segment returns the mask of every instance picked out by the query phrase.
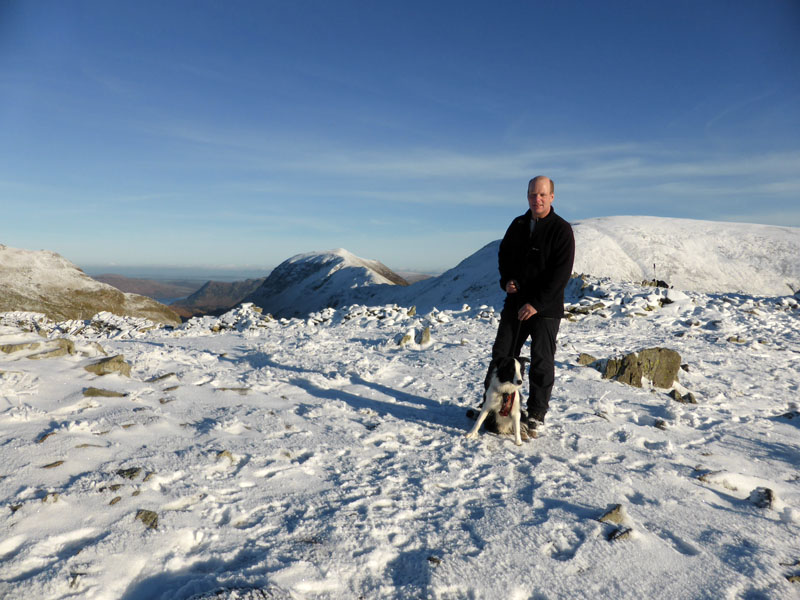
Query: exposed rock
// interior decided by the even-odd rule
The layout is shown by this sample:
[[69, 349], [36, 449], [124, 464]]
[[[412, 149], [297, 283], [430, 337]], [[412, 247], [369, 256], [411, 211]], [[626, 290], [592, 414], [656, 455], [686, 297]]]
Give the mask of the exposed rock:
[[608, 540], [613, 542], [618, 541], [622, 541], [630, 539], [632, 536], [633, 530], [630, 528], [622, 527], [617, 529], [616, 529], [609, 534]]
[[50, 469], [58, 467], [64, 464], [65, 460], [59, 460], [52, 463], [46, 464], [48, 465], [44, 465], [40, 468], [46, 469]]
[[46, 359], [75, 354], [75, 345], [71, 340], [64, 338], [57, 338], [49, 340], [0, 345], [0, 352], [10, 354], [20, 352], [32, 352], [26, 357], [30, 359]]
[[598, 360], [596, 358], [588, 354], [584, 353], [580, 353], [577, 360], [578, 364], [582, 366], [587, 366], [592, 364]]
[[586, 304], [570, 305], [565, 307], [567, 314], [578, 315], [587, 315], [598, 310], [605, 308], [605, 304], [601, 302], [596, 302], [591, 304]]
[[749, 501], [758, 507], [767, 509], [773, 506], [775, 499], [774, 491], [769, 488], [763, 487], [758, 487], [751, 491], [749, 497]]
[[10, 354], [23, 351], [29, 351], [36, 350], [40, 348], [43, 342], [26, 342], [22, 343], [8, 344], [0, 345], [0, 351], [6, 354]]
[[147, 529], [157, 529], [158, 525], [158, 517], [157, 513], [149, 510], [139, 509], [135, 517], [135, 520], [139, 520], [146, 525]]
[[233, 456], [230, 451], [226, 450], [223, 450], [218, 452], [216, 456], [216, 460], [219, 461], [223, 459], [228, 459], [231, 463], [235, 463], [236, 462]]
[[697, 401], [694, 395], [690, 391], [683, 395], [676, 389], [672, 389], [668, 394], [669, 397], [678, 402], [686, 404], [697, 404]]
[[620, 504], [616, 504], [602, 515], [598, 521], [620, 525], [621, 525], [627, 522], [628, 518], [623, 506]]
[[131, 467], [133, 468], [121, 469], [117, 470], [116, 474], [126, 479], [133, 480], [137, 478], [141, 474], [143, 469], [140, 467]]
[[119, 392], [98, 388], [90, 387], [83, 390], [83, 397], [125, 397], [128, 395], [127, 393]]
[[175, 372], [169, 372], [159, 376], [155, 376], [147, 380], [148, 383], [154, 383], [162, 381], [171, 377], [177, 376]]
[[101, 359], [84, 367], [85, 370], [95, 374], [101, 376], [113, 373], [118, 373], [130, 378], [131, 369], [131, 365], [126, 362], [121, 354], [110, 357]]
[[642, 350], [637, 353], [631, 353], [621, 358], [612, 358], [607, 360], [603, 372], [603, 378], [616, 380], [637, 387], [642, 387], [642, 378], [650, 380], [655, 387], [670, 388], [676, 380], [678, 371], [680, 367], [680, 356], [676, 351], [665, 348], [651, 348]]
[[427, 345], [431, 343], [431, 336], [430, 327], [426, 327], [420, 334], [415, 341], [418, 345], [423, 346]]

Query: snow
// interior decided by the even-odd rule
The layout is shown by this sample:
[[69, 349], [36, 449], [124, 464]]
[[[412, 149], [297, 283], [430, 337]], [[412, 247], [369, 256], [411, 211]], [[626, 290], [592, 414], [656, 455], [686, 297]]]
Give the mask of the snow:
[[777, 295], [790, 294], [800, 289], [800, 228], [655, 217], [630, 217], [619, 216], [588, 219], [573, 224], [576, 241], [575, 271], [618, 280], [638, 281], [656, 279], [662, 280], [679, 289], [707, 292], [741, 292], [759, 295]]
[[[569, 306], [603, 306], [563, 322], [557, 359], [557, 385], [543, 436], [520, 447], [490, 433], [468, 441], [466, 409], [477, 403], [498, 316], [493, 306], [479, 306], [417, 313], [396, 305], [329, 309], [302, 319], [274, 320], [246, 305], [218, 318], [204, 317], [171, 329], [105, 314], [88, 323], [55, 323], [28, 313], [5, 313], [0, 321], [0, 345], [44, 340], [26, 330], [35, 322], [42, 334], [74, 340], [76, 354], [36, 361], [25, 357], [37, 350], [0, 354], [0, 495], [6, 508], [0, 538], [0, 595], [11, 598], [489, 598], [796, 597], [797, 585], [786, 578], [799, 573], [800, 494], [797, 397], [800, 349], [797, 299], [708, 295], [594, 280]], [[667, 390], [627, 387], [575, 362], [580, 351], [602, 357], [652, 346], [674, 347], [686, 365], [678, 387], [697, 396], [698, 404], [681, 404], [667, 397]], [[91, 375], [82, 368], [103, 354], [122, 354], [133, 367], [131, 377]], [[430, 327], [431, 344], [397, 346], [397, 336]], [[770, 507], [758, 507], [750, 497], [756, 488], [769, 488], [775, 496]], [[624, 517], [620, 525], [600, 522], [601, 515], [621, 503]], [[88, 386], [124, 393], [124, 397], [83, 397]], [[144, 509], [158, 515], [155, 529], [135, 517]], [[128, 480], [125, 469], [142, 469]]]
[[[144, 319], [100, 313], [88, 320], [55, 322], [38, 313], [0, 312], [0, 598], [189, 599], [432, 598], [436, 599], [709, 598], [797, 598], [800, 572], [800, 402], [800, 302], [787, 291], [736, 293], [743, 273], [758, 287], [796, 276], [795, 232], [762, 231], [764, 244], [776, 250], [769, 265], [751, 237], [713, 232], [714, 252], [706, 245], [682, 257], [664, 250], [662, 265], [676, 265], [671, 284], [698, 272], [708, 288], [735, 286], [722, 294], [693, 290], [690, 282], [672, 289], [644, 287], [652, 240], [686, 251], [702, 225], [674, 221], [669, 240], [658, 238], [644, 218], [629, 222], [643, 245], [637, 248], [629, 234], [595, 222], [592, 226], [642, 269], [614, 278], [606, 272], [571, 281], [559, 338], [554, 396], [542, 436], [517, 448], [511, 438], [482, 433], [476, 441], [464, 438], [472, 423], [464, 413], [478, 404], [499, 314], [495, 241], [440, 277], [407, 287], [373, 285], [375, 302], [347, 304], [342, 282], [341, 304], [298, 318], [273, 318], [247, 303], [219, 317], [201, 317], [173, 329]], [[673, 389], [696, 397], [697, 404], [679, 403], [662, 388], [625, 386], [576, 361], [582, 352], [602, 360], [653, 346], [679, 351], [684, 366]], [[110, 355], [122, 355], [131, 366], [131, 376], [90, 374], [84, 367]], [[73, 354], [43, 358], [62, 337], [73, 343]], [[720, 266], [726, 253], [731, 265], [702, 271], [703, 262]], [[617, 523], [601, 520], [618, 504]], [[588, 235], [579, 222], [575, 238]]]

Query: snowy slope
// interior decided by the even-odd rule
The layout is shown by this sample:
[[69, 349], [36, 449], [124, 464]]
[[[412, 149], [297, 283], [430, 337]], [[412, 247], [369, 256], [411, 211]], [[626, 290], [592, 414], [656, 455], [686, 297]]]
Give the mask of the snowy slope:
[[[542, 437], [517, 448], [511, 439], [484, 434], [476, 441], [462, 437], [471, 424], [464, 411], [477, 403], [498, 316], [494, 309], [477, 306], [412, 315], [405, 307], [385, 306], [325, 310], [307, 319], [272, 320], [245, 306], [218, 318], [194, 319], [173, 330], [104, 315], [90, 322], [53, 323], [27, 313], [0, 315], [0, 505], [0, 597], [42, 599], [217, 600], [397, 598], [632, 599], [797, 598], [800, 572], [799, 390], [800, 310], [796, 299], [704, 295], [605, 282], [592, 280], [561, 329], [554, 397]], [[576, 364], [581, 351], [600, 358], [653, 346], [672, 347], [682, 355], [678, 391], [695, 395], [698, 404], [677, 403], [663, 389], [635, 388], [601, 378], [596, 370]], [[34, 319], [42, 332], [74, 342], [74, 355], [30, 361], [42, 349], [12, 345], [44, 340], [28, 331]], [[83, 369], [103, 353], [121, 354], [132, 367], [131, 376], [94, 376]], [[397, 346], [398, 336], [430, 326], [432, 344]], [[616, 504], [621, 505], [616, 524], [599, 519]]]
[[165, 306], [149, 298], [134, 294], [126, 294], [109, 285], [94, 280], [66, 259], [53, 252], [18, 249], [0, 245], [0, 311], [11, 311], [16, 310], [42, 312], [55, 319], [88, 319], [98, 312], [107, 311], [120, 315], [144, 317], [167, 324], [176, 324], [181, 321], [176, 314]]
[[394, 285], [408, 285], [405, 280], [377, 261], [362, 259], [343, 249], [322, 252], [313, 252], [293, 256], [276, 267], [257, 290], [245, 298], [244, 302], [251, 302], [276, 316], [287, 317], [304, 315], [325, 308], [370, 301], [376, 292], [375, 286]]
[[668, 218], [619, 216], [582, 220], [573, 224], [576, 241], [575, 271], [620, 281], [664, 280], [678, 289], [708, 292], [741, 292], [759, 295], [784, 295], [800, 290], [800, 228]]
[[[785, 228], [772, 226], [649, 217], [610, 217], [583, 220], [573, 224], [576, 242], [576, 258], [573, 271], [622, 282], [640, 282], [657, 278], [680, 290], [725, 293], [740, 292], [756, 295], [787, 295], [800, 288], [800, 228]], [[504, 295], [498, 284], [497, 255], [499, 243], [496, 239], [441, 275], [407, 286], [398, 286], [375, 273], [375, 261], [367, 261], [342, 250], [304, 254], [293, 257], [278, 267], [257, 293], [246, 299], [279, 316], [299, 316], [328, 307], [339, 307], [354, 303], [371, 304], [397, 303], [427, 311], [433, 308], [459, 308], [463, 303], [501, 306]]]

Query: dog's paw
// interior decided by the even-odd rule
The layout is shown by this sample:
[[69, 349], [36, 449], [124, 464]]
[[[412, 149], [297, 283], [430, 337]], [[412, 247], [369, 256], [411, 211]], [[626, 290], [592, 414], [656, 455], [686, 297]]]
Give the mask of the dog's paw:
[[464, 438], [465, 437], [469, 439], [474, 439], [478, 437], [478, 433], [475, 431], [469, 431], [464, 434]]

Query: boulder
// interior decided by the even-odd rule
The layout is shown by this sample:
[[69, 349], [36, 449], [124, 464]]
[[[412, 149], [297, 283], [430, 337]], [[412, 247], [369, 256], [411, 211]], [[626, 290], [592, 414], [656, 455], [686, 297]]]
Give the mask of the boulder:
[[113, 373], [118, 373], [130, 378], [131, 369], [131, 365], [126, 362], [121, 354], [109, 357], [101, 359], [84, 367], [88, 372], [101, 376]]
[[637, 387], [642, 387], [642, 379], [644, 378], [652, 382], [655, 387], [664, 388], [670, 388], [677, 379], [681, 358], [678, 352], [670, 349], [655, 347], [628, 354], [620, 358], [611, 358], [607, 360], [602, 370], [604, 379], [613, 379]]

